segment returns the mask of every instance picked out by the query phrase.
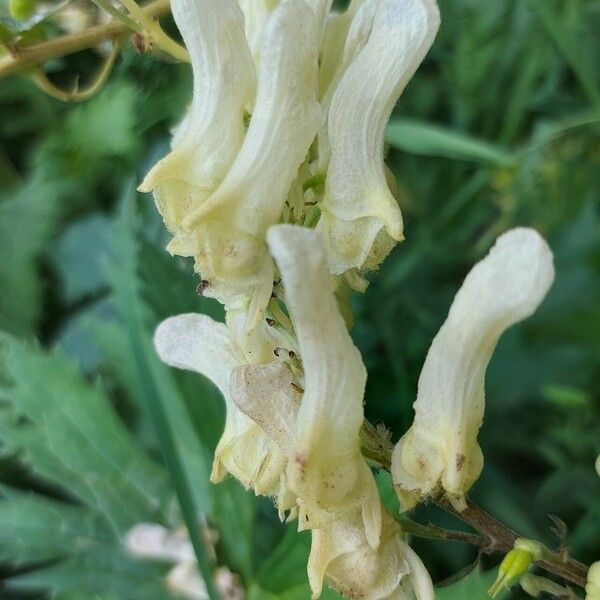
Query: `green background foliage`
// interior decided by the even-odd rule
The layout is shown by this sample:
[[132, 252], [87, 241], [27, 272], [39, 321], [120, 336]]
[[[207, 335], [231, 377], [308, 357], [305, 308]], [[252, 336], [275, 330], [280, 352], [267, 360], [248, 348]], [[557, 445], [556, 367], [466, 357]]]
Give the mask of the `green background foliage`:
[[[182, 115], [190, 96], [190, 68], [126, 48], [104, 90], [83, 105], [67, 106], [47, 97], [22, 75], [0, 81], [0, 370], [0, 559], [6, 597], [145, 599], [171, 597], [161, 581], [169, 565], [133, 559], [121, 547], [124, 534], [133, 524], [149, 520], [175, 529], [185, 521], [177, 497], [182, 479], [191, 482], [190, 497], [217, 533], [216, 560], [238, 573], [251, 600], [309, 598], [305, 569], [309, 537], [279, 523], [270, 502], [245, 492], [232, 480], [215, 487], [208, 483], [211, 457], [222, 428], [224, 408], [216, 390], [198, 376], [170, 370], [157, 361], [151, 346], [152, 331], [161, 319], [180, 312], [201, 311], [220, 319], [220, 307], [195, 293], [196, 278], [189, 263], [165, 254], [166, 234], [150, 197], [135, 194], [135, 184], [168, 148], [169, 130]], [[469, 267], [485, 254], [497, 235], [513, 225], [530, 225], [545, 234], [555, 254], [557, 280], [538, 314], [504, 335], [488, 370], [486, 419], [479, 439], [486, 458], [485, 472], [471, 493], [476, 501], [520, 532], [553, 546], [568, 545], [576, 557], [588, 562], [600, 559], [600, 481], [592, 467], [600, 449], [600, 184], [600, 35], [599, 0], [441, 0], [442, 26], [434, 48], [400, 100], [387, 134], [388, 161], [398, 181], [407, 237], [373, 278], [366, 294], [353, 300], [357, 323], [353, 332], [369, 370], [365, 412], [373, 423], [385, 422], [396, 440], [410, 424], [419, 373], [428, 347]], [[474, 549], [458, 543], [413, 540], [436, 582], [443, 582], [477, 559]], [[482, 600], [494, 576], [488, 570], [496, 560], [487, 558], [467, 578], [439, 589], [440, 600]], [[47, 65], [55, 81], [68, 84], [79, 71], [83, 79], [97, 67], [99, 57], [91, 50]], [[419, 509], [415, 518], [457, 528], [461, 525], [429, 505]], [[169, 464], [168, 440], [183, 466], [179, 481]], [[557, 537], [548, 515], [558, 515], [567, 528]], [[41, 24], [36, 35], [52, 35], [52, 24]], [[167, 426], [156, 430], [157, 414]]]

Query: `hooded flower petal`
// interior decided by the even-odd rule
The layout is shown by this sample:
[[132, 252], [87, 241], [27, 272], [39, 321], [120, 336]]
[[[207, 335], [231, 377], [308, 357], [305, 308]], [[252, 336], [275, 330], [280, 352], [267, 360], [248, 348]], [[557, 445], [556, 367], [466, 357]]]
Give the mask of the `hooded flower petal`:
[[545, 296], [554, 278], [552, 253], [545, 241], [532, 229], [516, 228], [500, 236], [488, 255], [471, 270], [455, 298], [445, 322], [432, 343], [420, 376], [413, 424], [394, 450], [392, 462], [393, 478], [402, 500], [410, 504], [406, 491], [420, 496], [427, 495], [440, 485], [458, 508], [464, 507], [464, 495], [480, 474], [484, 460], [476, 439], [484, 415], [484, 381], [487, 364], [502, 333], [509, 327], [533, 314]]
[[210, 198], [185, 218], [184, 227], [196, 240], [195, 256], [198, 269], [211, 284], [207, 292], [218, 297], [247, 292], [254, 298], [250, 308], [249, 329], [256, 324], [271, 293], [272, 283], [272, 265], [264, 239], [268, 227], [279, 220], [287, 194], [315, 136], [318, 122], [319, 106], [316, 99], [318, 46], [316, 20], [312, 11], [303, 0], [283, 0], [268, 19], [263, 36], [257, 98], [247, 134], [239, 154], [223, 182]]
[[345, 69], [332, 97], [327, 120], [329, 154], [320, 228], [326, 240], [330, 270], [334, 273], [341, 273], [353, 267], [362, 267], [378, 234], [383, 228], [394, 241], [403, 238], [403, 224], [399, 207], [387, 184], [383, 160], [385, 128], [395, 103], [432, 44], [439, 25], [439, 14], [434, 0], [367, 0], [358, 8], [349, 31], [344, 54]]
[[172, 144], [173, 150], [152, 169], [140, 187], [141, 192], [154, 190], [156, 203], [167, 227], [176, 237], [169, 247], [174, 254], [193, 255], [193, 246], [189, 237], [181, 229], [181, 221], [202, 203], [220, 184], [241, 148], [244, 134], [244, 109], [254, 96], [255, 86], [254, 66], [244, 35], [244, 18], [235, 0], [172, 0], [171, 6], [173, 14], [190, 54], [194, 78], [193, 97], [189, 112], [177, 129]]
[[155, 333], [155, 347], [162, 361], [172, 366], [197, 372], [209, 378], [220, 390], [225, 400], [227, 410], [225, 428], [216, 450], [211, 478], [212, 482], [220, 482], [228, 471], [247, 487], [253, 487], [257, 493], [269, 495], [278, 493], [280, 476], [285, 465], [285, 457], [276, 444], [269, 439], [258, 425], [238, 409], [230, 396], [230, 381], [233, 370], [246, 362], [246, 357], [230, 330], [223, 324], [214, 321], [205, 315], [185, 314], [170, 318], [161, 323]]
[[358, 511], [320, 529], [313, 530], [311, 550], [308, 565], [309, 580], [314, 598], [320, 597], [324, 578], [334, 588], [349, 598], [359, 598], [367, 600], [381, 600], [385, 599], [410, 600], [415, 597], [419, 600], [434, 600], [433, 586], [427, 571], [418, 557], [402, 539], [400, 528], [391, 516], [383, 508], [383, 524], [381, 542], [377, 549], [373, 549], [367, 541], [361, 516]]
[[359, 433], [363, 422], [363, 395], [366, 378], [366, 371], [359, 352], [353, 343], [335, 300], [322, 242], [317, 232], [299, 227], [281, 225], [270, 228], [267, 238], [284, 285], [286, 300], [298, 340], [304, 373], [304, 393], [295, 424], [294, 448], [287, 471], [290, 486], [298, 497], [301, 529], [318, 527], [344, 513], [361, 507], [368, 541], [374, 547], [378, 544], [381, 522], [380, 504], [374, 479], [360, 451]]

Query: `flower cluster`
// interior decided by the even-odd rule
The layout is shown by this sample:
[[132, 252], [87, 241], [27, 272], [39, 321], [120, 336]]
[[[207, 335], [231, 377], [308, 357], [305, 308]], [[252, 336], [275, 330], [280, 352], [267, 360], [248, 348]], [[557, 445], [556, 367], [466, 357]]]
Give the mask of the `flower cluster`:
[[[188, 113], [173, 134], [172, 151], [149, 172], [140, 189], [153, 192], [158, 209], [173, 237], [167, 249], [173, 254], [193, 257], [203, 292], [225, 304], [225, 324], [195, 313], [168, 318], [156, 331], [155, 345], [162, 360], [172, 366], [199, 372], [213, 381], [224, 397], [227, 410], [225, 428], [214, 457], [212, 482], [220, 482], [228, 473], [256, 493], [273, 497], [282, 518], [297, 519], [299, 528], [313, 532], [308, 574], [314, 598], [320, 595], [324, 579], [350, 598], [434, 600], [433, 586], [424, 565], [405, 542], [398, 523], [382, 506], [370, 467], [361, 452], [360, 433], [364, 421], [363, 398], [367, 370], [348, 332], [347, 292], [366, 288], [365, 272], [375, 270], [403, 235], [402, 217], [394, 193], [393, 178], [384, 165], [384, 131], [394, 105], [430, 47], [440, 24], [435, 0], [353, 0], [345, 13], [332, 12], [330, 0], [172, 0], [172, 11], [190, 54], [194, 77], [193, 99]], [[486, 365], [503, 330], [532, 313], [543, 298], [553, 278], [552, 256], [545, 242], [533, 230], [517, 229], [502, 236], [490, 253], [468, 276], [430, 350], [421, 377], [414, 424], [393, 453], [393, 473], [399, 496], [407, 505], [442, 489], [460, 509], [466, 493], [481, 471], [482, 457], [476, 440], [483, 413], [483, 382]]]

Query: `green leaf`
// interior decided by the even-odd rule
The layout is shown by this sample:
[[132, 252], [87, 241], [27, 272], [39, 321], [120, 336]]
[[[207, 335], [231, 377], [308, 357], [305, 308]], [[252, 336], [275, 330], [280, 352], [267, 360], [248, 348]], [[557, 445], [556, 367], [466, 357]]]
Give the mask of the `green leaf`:
[[597, 56], [600, 49], [596, 36], [598, 23], [597, 10], [591, 9], [594, 3], [582, 1], [558, 2], [551, 0], [530, 0], [530, 4], [538, 15], [541, 23], [577, 78], [589, 101], [597, 107], [600, 106], [600, 82], [597, 72]]
[[0, 560], [9, 561], [15, 566], [67, 557], [72, 553], [84, 552], [94, 545], [100, 543], [109, 543], [115, 539], [106, 521], [97, 514], [81, 506], [76, 506], [31, 493], [26, 493], [7, 486], [0, 486], [0, 492], [3, 498], [0, 502]]
[[61, 279], [61, 292], [65, 301], [70, 304], [82, 300], [85, 296], [99, 293], [107, 284], [105, 264], [108, 258], [110, 221], [106, 216], [100, 213], [94, 213], [77, 221], [65, 230], [52, 246], [49, 253], [52, 261]]
[[0, 560], [10, 562], [11, 566], [25, 566], [29, 570], [8, 579], [7, 590], [39, 595], [43, 592], [89, 597], [98, 594], [103, 598], [162, 599], [170, 597], [164, 585], [164, 576], [168, 567], [154, 562], [140, 561], [125, 552], [122, 541], [128, 527], [144, 521], [167, 522], [173, 498], [164, 472], [145, 456], [118, 419], [99, 386], [93, 388], [86, 384], [60, 353], [48, 354], [3, 334], [0, 338], [0, 438], [2, 451], [14, 453], [62, 497], [70, 496], [80, 501], [78, 505], [0, 485]]
[[157, 399], [166, 418], [168, 429], [175, 435], [174, 442], [179, 456], [183, 462], [189, 481], [193, 483], [195, 499], [204, 512], [212, 513], [212, 500], [209, 479], [210, 467], [206, 449], [201, 443], [192, 424], [184, 401], [175, 383], [170, 369], [159, 360], [154, 350], [151, 336], [154, 328], [158, 323], [151, 310], [141, 297], [141, 285], [139, 271], [139, 224], [135, 212], [134, 196], [130, 192], [124, 198], [120, 214], [114, 224], [111, 235], [112, 243], [110, 260], [108, 266], [108, 276], [113, 288], [113, 303], [125, 326], [123, 333], [125, 337], [122, 347], [129, 355], [126, 359], [129, 373], [133, 375], [133, 385], [142, 409], [151, 417], [147, 386], [152, 385]]
[[64, 134], [73, 146], [71, 150], [78, 154], [82, 154], [88, 158], [99, 157], [114, 157], [132, 155], [137, 147], [137, 138], [135, 134], [136, 120], [137, 92], [131, 84], [119, 83], [108, 87], [100, 94], [94, 97], [91, 101], [80, 106], [72, 112], [65, 128]]
[[0, 292], [0, 328], [16, 335], [26, 335], [34, 332], [40, 317], [42, 289], [40, 277], [37, 266], [37, 258], [47, 245], [57, 224], [59, 213], [58, 206], [54, 201], [67, 187], [63, 184], [48, 184], [34, 179], [22, 186], [12, 195], [0, 202]]
[[276, 593], [281, 593], [290, 588], [294, 588], [307, 583], [306, 567], [310, 546], [310, 535], [309, 531], [298, 532], [296, 523], [287, 525], [285, 534], [273, 552], [261, 565], [256, 576], [257, 583], [264, 589]]
[[476, 139], [461, 133], [452, 131], [436, 125], [405, 119], [394, 119], [389, 124], [386, 135], [386, 140], [395, 148], [412, 154], [476, 162], [498, 166], [512, 166], [517, 159], [514, 155], [500, 147], [488, 142]]
[[5, 452], [17, 452], [22, 460], [39, 476], [63, 488], [75, 497], [104, 514], [116, 528], [123, 529], [144, 520], [165, 521], [168, 507], [172, 497], [166, 474], [145, 456], [118, 418], [100, 386], [90, 387], [75, 371], [61, 353], [48, 354], [19, 342], [4, 334], [0, 338], [5, 385], [0, 389], [0, 395], [7, 403], [0, 413], [0, 439]]
[[168, 568], [153, 562], [137, 560], [128, 555], [118, 546], [98, 546], [91, 551], [74, 554], [69, 558], [58, 563], [43, 567], [11, 578], [8, 583], [8, 589], [17, 591], [30, 593], [49, 591], [53, 594], [75, 593], [85, 591], [86, 595], [90, 593], [112, 593], [118, 598], [133, 600], [163, 600], [172, 596], [164, 585], [163, 578]]
[[[292, 523], [287, 525], [285, 534], [274, 551], [261, 565], [257, 573], [255, 583], [250, 589], [248, 595], [249, 600], [303, 600], [310, 597], [311, 593], [307, 578], [307, 563], [310, 547], [310, 535], [308, 531], [298, 532], [296, 524]], [[333, 600], [343, 598], [338, 593], [325, 586], [321, 596], [321, 600]]]
[[213, 487], [214, 501], [214, 512], [213, 517], [220, 533], [223, 546], [223, 551], [228, 563], [243, 575], [247, 581], [252, 581], [254, 569], [254, 538], [261, 533], [256, 527], [256, 511], [257, 499], [236, 480], [231, 477], [219, 484]]

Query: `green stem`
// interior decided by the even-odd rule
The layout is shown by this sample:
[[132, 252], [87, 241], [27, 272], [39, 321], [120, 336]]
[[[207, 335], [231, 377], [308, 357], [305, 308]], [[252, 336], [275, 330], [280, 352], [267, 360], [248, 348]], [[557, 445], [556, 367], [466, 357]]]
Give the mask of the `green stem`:
[[430, 524], [425, 525], [405, 518], [397, 519], [400, 524], [403, 531], [417, 537], [449, 541], [458, 541], [471, 544], [480, 548], [485, 543], [485, 539], [480, 535], [459, 531], [446, 529]]
[[127, 320], [132, 349], [135, 362], [141, 376], [141, 380], [150, 415], [157, 433], [165, 462], [173, 481], [186, 526], [194, 549], [198, 565], [206, 586], [210, 600], [220, 600], [214, 584], [213, 567], [208, 558], [208, 550], [202, 538], [198, 520], [200, 512], [195, 505], [191, 486], [187, 478], [175, 444], [173, 432], [169, 426], [167, 417], [157, 392], [152, 371], [148, 366], [144, 353], [143, 341], [140, 332], [141, 325], [135, 315], [131, 315]]
[[[22, 71], [55, 58], [75, 53], [96, 46], [105, 40], [118, 38], [130, 30], [122, 21], [113, 20], [108, 23], [89, 28], [83, 31], [63, 36], [25, 48], [18, 47], [12, 48], [12, 54], [0, 57], [0, 78]], [[154, 0], [141, 8], [147, 16], [157, 17], [170, 13], [170, 0]]]

